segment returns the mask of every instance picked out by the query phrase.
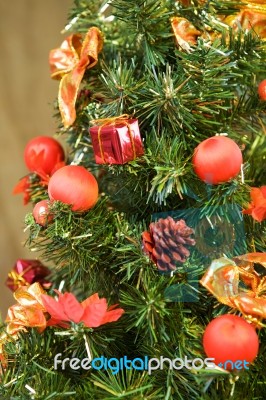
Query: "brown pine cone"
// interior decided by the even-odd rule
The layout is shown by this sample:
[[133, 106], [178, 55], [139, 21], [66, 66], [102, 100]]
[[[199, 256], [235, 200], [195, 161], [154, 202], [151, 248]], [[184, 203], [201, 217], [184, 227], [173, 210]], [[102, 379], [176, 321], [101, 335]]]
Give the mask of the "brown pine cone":
[[183, 263], [190, 254], [190, 253], [186, 246], [189, 245], [195, 245], [195, 240], [189, 237], [194, 233], [193, 229], [187, 226], [184, 220], [175, 221], [172, 217], [168, 216], [166, 219], [161, 218], [156, 222], [150, 223], [149, 230], [142, 233], [142, 237], [143, 249], [157, 266], [160, 271], [167, 271], [167, 272], [176, 270], [176, 263], [179, 262]]

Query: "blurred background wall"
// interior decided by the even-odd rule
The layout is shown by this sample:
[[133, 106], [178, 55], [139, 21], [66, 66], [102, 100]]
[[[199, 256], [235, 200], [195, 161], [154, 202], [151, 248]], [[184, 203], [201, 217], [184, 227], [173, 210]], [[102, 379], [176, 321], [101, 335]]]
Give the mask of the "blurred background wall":
[[26, 237], [23, 233], [25, 213], [31, 210], [30, 206], [23, 206], [22, 195], [12, 196], [12, 190], [14, 186], [27, 172], [23, 159], [23, 153], [26, 142], [35, 136], [42, 135], [54, 136], [56, 129], [56, 122], [53, 118], [53, 103], [57, 95], [58, 87], [58, 82], [51, 79], [49, 73], [48, 56], [50, 49], [58, 47], [67, 34], [63, 35], [59, 32], [66, 26], [68, 12], [73, 4], [72, 0], [11, 0], [13, 1], [0, 0], [0, 35], [1, 39], [0, 54], [0, 156], [1, 163], [0, 174], [0, 310], [3, 320], [6, 316], [7, 307], [15, 302], [9, 289], [5, 287], [5, 281], [8, 273], [18, 258], [34, 258], [36, 254], [28, 252], [23, 246], [23, 242]]

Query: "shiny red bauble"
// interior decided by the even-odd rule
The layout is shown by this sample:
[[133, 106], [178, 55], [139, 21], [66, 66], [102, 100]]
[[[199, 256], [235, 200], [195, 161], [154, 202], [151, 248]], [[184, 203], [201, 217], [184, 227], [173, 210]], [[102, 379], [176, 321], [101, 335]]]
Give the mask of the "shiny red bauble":
[[49, 203], [51, 203], [47, 200], [42, 200], [35, 204], [34, 208], [33, 209], [33, 216], [35, 220], [36, 223], [42, 226], [46, 226], [48, 222], [49, 222], [53, 219], [53, 215], [51, 213], [49, 209]]
[[192, 160], [194, 171], [200, 179], [206, 183], [215, 185], [226, 182], [235, 177], [239, 174], [243, 160], [241, 151], [238, 145], [230, 138], [223, 136], [215, 136], [205, 140], [198, 145], [194, 151]]
[[266, 101], [266, 79], [262, 81], [261, 81], [258, 86], [258, 93], [261, 100]]
[[67, 204], [72, 205], [72, 211], [85, 211], [93, 207], [96, 203], [98, 199], [98, 184], [95, 178], [88, 170], [81, 166], [68, 165], [57, 170], [52, 176], [49, 181], [48, 188], [48, 192], [50, 200], [57, 200]]
[[40, 171], [48, 175], [52, 175], [51, 174], [57, 164], [63, 161], [65, 157], [64, 150], [60, 143], [52, 137], [44, 136], [38, 136], [29, 141], [26, 146], [24, 152], [24, 160], [27, 167], [31, 172], [38, 172]]
[[257, 357], [259, 346], [259, 340], [255, 328], [239, 316], [227, 314], [213, 319], [207, 326], [203, 336], [203, 347], [208, 357], [215, 359], [215, 364], [221, 366], [226, 369], [232, 369], [232, 363], [238, 364], [240, 367], [240, 362], [250, 363]]

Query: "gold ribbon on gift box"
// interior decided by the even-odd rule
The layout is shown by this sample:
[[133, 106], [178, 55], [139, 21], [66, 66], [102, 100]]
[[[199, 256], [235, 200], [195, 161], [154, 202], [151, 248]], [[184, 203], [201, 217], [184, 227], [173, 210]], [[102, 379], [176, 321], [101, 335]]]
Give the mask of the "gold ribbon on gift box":
[[13, 270], [8, 273], [8, 278], [12, 283], [14, 287], [27, 286], [29, 286], [29, 283], [25, 280], [26, 279], [22, 276], [26, 273], [33, 267], [29, 266], [28, 268], [24, 270], [20, 273], [16, 272], [18, 271]]
[[200, 281], [200, 282], [209, 292], [215, 296], [218, 301], [241, 312], [245, 318], [251, 322], [257, 327], [263, 327], [262, 320], [266, 318], [266, 276], [256, 271], [255, 264], [259, 264], [266, 269], [266, 253], [255, 252], [235, 257], [231, 260], [225, 257], [214, 260]]
[[129, 134], [133, 152], [133, 157], [136, 158], [136, 150], [134, 141], [134, 137], [129, 123], [128, 122], [129, 118], [131, 117], [127, 114], [123, 114], [119, 116], [100, 119], [94, 120], [91, 121], [92, 124], [99, 125], [98, 134], [98, 139], [101, 157], [105, 163], [106, 161], [104, 154], [103, 143], [102, 144], [101, 134], [102, 130], [105, 126], [112, 125], [116, 125], [123, 124], [127, 126]]
[[103, 47], [103, 33], [96, 27], [91, 27], [86, 34], [83, 42], [81, 34], [74, 34], [67, 37], [63, 42], [60, 48], [54, 49], [50, 51], [49, 58], [51, 77], [54, 79], [60, 79], [58, 98], [60, 112], [64, 126], [68, 127], [72, 125], [76, 118], [75, 105], [79, 87], [86, 70], [92, 68], [98, 61], [98, 55]]

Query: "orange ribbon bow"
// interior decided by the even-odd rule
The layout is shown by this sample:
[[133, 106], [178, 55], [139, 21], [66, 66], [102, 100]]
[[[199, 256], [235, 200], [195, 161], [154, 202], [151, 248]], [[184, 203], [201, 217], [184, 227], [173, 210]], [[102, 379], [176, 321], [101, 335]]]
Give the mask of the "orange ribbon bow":
[[[240, 29], [250, 31], [264, 40], [266, 39], [266, 7], [265, 0], [249, 0], [248, 2], [244, 1], [239, 1], [239, 11], [229, 15], [217, 15], [218, 19], [224, 24], [230, 26], [233, 30], [237, 31]], [[172, 29], [178, 45], [184, 50], [190, 51], [192, 46], [196, 45], [198, 36], [206, 37], [205, 33], [199, 31], [192, 23], [185, 18], [181, 17], [172, 17], [171, 20]], [[194, 5], [190, 0], [178, 0], [183, 6], [188, 7]], [[215, 38], [216, 34], [213, 32], [209, 32], [207, 38]], [[199, 5], [203, 5], [208, 1], [204, 0], [199, 0]]]
[[253, 1], [252, 3], [242, 8], [238, 14], [228, 16], [223, 19], [223, 22], [227, 24], [233, 28], [237, 31], [240, 25], [243, 30], [251, 30], [263, 40], [266, 39], [266, 5], [257, 6]]
[[64, 126], [68, 127], [72, 125], [76, 118], [75, 105], [79, 87], [86, 70], [91, 68], [98, 63], [98, 55], [103, 47], [103, 34], [97, 27], [91, 27], [88, 31], [83, 41], [83, 43], [81, 34], [74, 34], [67, 37], [63, 42], [60, 48], [54, 49], [50, 51], [49, 58], [51, 77], [54, 79], [61, 79], [59, 87], [59, 92], [58, 96], [59, 108]]
[[42, 303], [41, 296], [46, 293], [40, 284], [36, 282], [29, 286], [21, 286], [14, 294], [15, 299], [18, 300], [16, 304], [9, 307], [7, 316], [6, 320], [7, 326], [6, 333], [16, 338], [18, 331], [26, 331], [26, 328], [31, 328], [36, 327], [41, 333], [46, 327], [46, 321], [45, 314], [46, 310]]
[[201, 32], [195, 28], [195, 26], [189, 21], [185, 18], [181, 17], [172, 17], [171, 20], [171, 25], [178, 45], [183, 49], [187, 51], [189, 51], [192, 44], [192, 46], [196, 45], [197, 41], [197, 37], [201, 35]]
[[243, 317], [253, 322], [258, 327], [262, 327], [261, 320], [266, 318], [266, 297], [265, 293], [266, 285], [266, 277], [260, 274], [255, 270], [254, 265], [256, 263], [266, 268], [266, 253], [249, 253], [244, 255], [238, 256], [231, 260], [224, 257], [213, 261], [208, 269], [200, 281], [201, 284], [222, 303], [240, 311], [243, 315]]
[[28, 328], [36, 328], [40, 333], [43, 332], [46, 327], [46, 315], [45, 317], [46, 310], [42, 303], [41, 296], [46, 293], [40, 284], [36, 282], [29, 286], [22, 286], [14, 292], [14, 297], [18, 302], [10, 307], [9, 307], [6, 320], [6, 331], [0, 335], [0, 374], [7, 368], [8, 362], [5, 350], [5, 344], [13, 339], [15, 341], [18, 337], [19, 332], [26, 332]]

